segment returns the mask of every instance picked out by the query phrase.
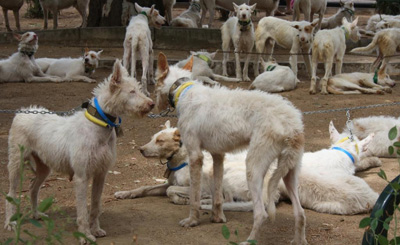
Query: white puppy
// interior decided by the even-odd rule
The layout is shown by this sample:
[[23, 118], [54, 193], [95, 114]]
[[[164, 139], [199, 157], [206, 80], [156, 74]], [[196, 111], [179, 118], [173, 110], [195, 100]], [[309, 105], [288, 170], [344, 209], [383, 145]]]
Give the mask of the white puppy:
[[153, 72], [154, 61], [153, 52], [153, 45], [149, 26], [154, 26], [159, 29], [165, 22], [165, 20], [154, 7], [156, 6], [154, 5], [150, 8], [146, 7], [142, 7], [135, 3], [135, 9], [139, 14], [133, 17], [130, 21], [126, 29], [126, 33], [124, 43], [123, 63], [127, 70], [130, 71], [131, 76], [136, 78], [136, 61], [140, 55], [142, 63], [142, 74], [141, 78], [142, 90], [145, 94], [149, 96], [149, 93], [147, 89], [147, 83], [149, 82], [154, 83]]
[[86, 49], [85, 50], [84, 56], [80, 58], [62, 58], [58, 59], [46, 58], [40, 58], [35, 60], [43, 72], [50, 75], [61, 77], [63, 81], [68, 82], [76, 82], [81, 81], [85, 82], [90, 83], [96, 82], [97, 81], [88, 77], [93, 74], [98, 65], [100, 54], [104, 51], [102, 50], [97, 52]]
[[300, 81], [297, 78], [292, 70], [287, 66], [282, 66], [278, 64], [274, 59], [265, 63], [263, 59], [261, 59], [264, 72], [257, 76], [248, 89], [256, 89], [268, 92], [280, 92], [287, 91], [295, 89], [297, 85]]
[[[246, 4], [243, 4], [239, 6], [234, 3], [233, 4], [236, 13], [236, 17], [231, 17], [222, 25], [221, 30], [222, 40], [223, 60], [223, 76], [228, 76], [227, 69], [227, 61], [229, 58], [229, 54], [231, 39], [234, 47], [235, 59], [235, 64], [236, 78], [247, 82], [251, 81], [248, 75], [248, 67], [249, 61], [251, 56], [250, 53], [253, 49], [255, 37], [254, 34], [254, 28], [253, 24], [251, 20], [251, 16], [256, 7], [256, 4], [250, 6]], [[243, 71], [243, 78], [242, 75], [240, 60], [240, 52], [245, 52], [246, 57], [244, 66]]]
[[34, 55], [38, 48], [38, 39], [37, 35], [33, 32], [27, 32], [22, 35], [14, 34], [14, 36], [19, 42], [18, 52], [15, 53], [8, 58], [4, 60], [0, 60], [0, 83], [3, 82], [61, 82], [60, 78], [49, 76], [43, 73], [40, 68], [36, 63]]

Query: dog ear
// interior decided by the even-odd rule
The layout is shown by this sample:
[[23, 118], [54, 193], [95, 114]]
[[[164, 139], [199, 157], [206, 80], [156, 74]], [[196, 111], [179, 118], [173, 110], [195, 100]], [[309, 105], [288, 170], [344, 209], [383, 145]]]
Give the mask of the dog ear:
[[180, 133], [178, 129], [176, 129], [173, 136], [173, 140], [177, 142], [179, 142], [181, 138], [180, 135]]
[[191, 72], [193, 67], [193, 56], [191, 56], [190, 60], [185, 65], [182, 69], [187, 70]]
[[339, 1], [340, 7], [342, 7], [344, 6], [344, 4], [341, 0]]
[[89, 53], [89, 51], [88, 47], [85, 47], [84, 52], [85, 50], [85, 55]]
[[97, 52], [97, 56], [101, 56], [99, 55], [104, 51], [102, 50], [101, 50]]
[[330, 139], [332, 144], [338, 141], [340, 136], [339, 132], [337, 130], [334, 125], [332, 121], [330, 121], [329, 127]]
[[135, 6], [134, 4], [136, 12], [139, 13], [142, 11], [142, 7], [135, 2]]
[[349, 22], [347, 21], [346, 17], [343, 17], [342, 20], [342, 25], [346, 24], [347, 23]]
[[150, 12], [150, 16], [152, 14], [155, 8], [155, 4], [154, 3], [151, 7]]
[[21, 35], [17, 33], [13, 33], [14, 38], [18, 41], [21, 41], [22, 35]]
[[125, 68], [123, 68], [120, 60], [118, 59], [117, 59], [114, 64], [113, 71], [110, 81], [110, 84], [109, 84], [111, 92], [114, 92], [117, 87], [121, 84], [123, 71], [121, 70]]
[[314, 20], [311, 24], [312, 27], [314, 28], [318, 25], [319, 19], [315, 19], [317, 20]]
[[168, 70], [169, 70], [169, 67], [166, 55], [164, 53], [160, 52], [159, 54], [157, 68], [158, 66], [158, 71], [161, 73], [163, 73]]
[[361, 152], [366, 152], [368, 150], [368, 146], [373, 139], [375, 135], [376, 134], [372, 133], [369, 135], [364, 139], [359, 142], [358, 143], [359, 147], [361, 150]]
[[351, 28], [353, 29], [357, 26], [358, 20], [358, 16], [351, 24]]
[[254, 4], [250, 6], [251, 12], [252, 13], [255, 11], [257, 3]]
[[234, 2], [232, 2], [234, 9], [235, 12], [238, 12], [239, 6]]
[[261, 61], [261, 65], [263, 66], [263, 69], [266, 69], [266, 63], [262, 57], [260, 57]]

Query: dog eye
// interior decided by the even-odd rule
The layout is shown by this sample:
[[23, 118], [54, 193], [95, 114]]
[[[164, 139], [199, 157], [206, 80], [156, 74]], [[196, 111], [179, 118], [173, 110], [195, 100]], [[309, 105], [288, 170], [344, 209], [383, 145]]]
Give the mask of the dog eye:
[[160, 139], [157, 139], [156, 142], [157, 143], [161, 144], [164, 143], [164, 140]]

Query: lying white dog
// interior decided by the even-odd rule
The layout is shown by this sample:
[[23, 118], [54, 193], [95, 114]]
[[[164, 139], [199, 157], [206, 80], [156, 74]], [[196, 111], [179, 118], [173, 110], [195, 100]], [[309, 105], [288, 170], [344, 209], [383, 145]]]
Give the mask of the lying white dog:
[[61, 77], [64, 82], [77, 82], [81, 81], [85, 82], [90, 83], [96, 82], [97, 81], [88, 77], [93, 74], [95, 70], [98, 66], [100, 55], [103, 51], [103, 49], [97, 52], [93, 51], [89, 51], [86, 47], [85, 51], [84, 56], [79, 58], [62, 58], [58, 59], [48, 58], [40, 58], [35, 60], [43, 72], [50, 75]]
[[262, 67], [263, 65], [264, 72], [257, 76], [248, 89], [256, 89], [268, 92], [278, 92], [289, 91], [295, 89], [297, 85], [300, 81], [297, 78], [293, 71], [288, 66], [284, 66], [280, 65], [274, 60], [266, 62], [261, 58]]
[[[330, 129], [332, 146], [337, 148], [324, 149], [316, 152], [304, 153], [299, 179], [299, 193], [302, 206], [319, 212], [337, 214], [353, 214], [367, 212], [372, 208], [378, 196], [361, 178], [354, 176], [354, 172], [381, 165], [379, 158], [364, 158], [361, 162], [359, 157], [363, 155], [372, 136], [362, 141], [356, 140], [352, 143], [344, 134], [339, 134], [331, 122]], [[154, 135], [150, 142], [140, 148], [141, 153], [148, 158], [157, 158], [161, 160], [167, 159], [167, 183], [154, 186], [145, 186], [129, 191], [119, 191], [115, 193], [115, 197], [120, 199], [135, 198], [150, 196], [168, 196], [174, 204], [189, 205], [190, 181], [187, 150], [181, 142], [179, 130], [170, 126], [170, 122], [166, 121], [163, 129]], [[224, 197], [223, 210], [240, 211], [252, 211], [251, 196], [247, 186], [245, 161], [248, 151], [226, 155], [224, 163], [224, 174], [222, 186]], [[212, 157], [208, 152], [204, 152], [204, 164], [202, 172], [201, 199], [202, 209], [211, 209], [210, 202], [213, 187], [212, 166]], [[282, 180], [279, 185], [279, 193], [275, 196], [276, 200], [288, 198], [286, 189]], [[264, 193], [266, 192], [269, 176], [264, 179]], [[264, 195], [264, 203], [267, 201]]]
[[8, 58], [4, 60], [0, 60], [0, 83], [5, 82], [61, 82], [61, 79], [59, 77], [55, 77], [44, 74], [36, 63], [34, 55], [38, 48], [38, 39], [37, 35], [33, 32], [27, 32], [22, 35], [14, 34], [14, 36], [19, 42], [18, 52], [15, 53]]

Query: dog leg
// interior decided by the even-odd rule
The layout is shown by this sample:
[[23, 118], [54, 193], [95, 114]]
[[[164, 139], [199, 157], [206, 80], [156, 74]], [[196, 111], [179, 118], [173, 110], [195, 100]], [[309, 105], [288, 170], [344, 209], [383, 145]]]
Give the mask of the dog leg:
[[72, 76], [70, 77], [68, 76], [64, 78], [69, 82], [81, 82], [90, 83], [94, 83], [97, 81], [88, 77], [79, 75], [74, 75], [76, 76]]
[[85, 27], [87, 26], [87, 11], [86, 11], [88, 8], [89, 2], [88, 0], [84, 0], [82, 1], [78, 0], [77, 3], [76, 7], [75, 7], [81, 16], [82, 18], [82, 23], [80, 27], [84, 28]]
[[141, 47], [140, 50], [141, 50], [142, 64], [142, 73], [141, 80], [142, 90], [145, 95], [149, 97], [150, 95], [147, 88], [147, 79], [149, 63], [149, 52], [148, 48], [144, 47]]
[[300, 49], [298, 42], [294, 42], [292, 47], [290, 51], [290, 55], [289, 60], [290, 66], [295, 76], [297, 77], [298, 70], [297, 65], [297, 54]]
[[381, 160], [377, 157], [366, 157], [361, 159], [356, 163], [356, 167], [355, 171], [358, 172], [363, 171], [370, 168], [376, 167], [380, 167], [382, 164]]
[[228, 33], [226, 32], [228, 31], [222, 31], [222, 45], [223, 55], [222, 68], [223, 70], [222, 75], [227, 77], [228, 76], [227, 69], [227, 61], [229, 60], [230, 42], [230, 38]]
[[48, 29], [48, 20], [49, 10], [44, 8], [43, 9], [43, 5], [42, 7], [44, 16], [44, 24], [43, 29], [46, 30]]
[[58, 11], [59, 10], [55, 9], [52, 11], [53, 17], [53, 29], [57, 29], [58, 27]]
[[215, 4], [214, 7], [210, 8], [209, 9], [209, 19], [208, 28], [211, 28], [214, 20], [215, 10]]
[[333, 57], [332, 57], [328, 59], [327, 58], [325, 65], [325, 74], [323, 78], [321, 80], [321, 94], [325, 94], [324, 95], [328, 94], [327, 89], [327, 84], [328, 80], [331, 75], [332, 68], [333, 64]]
[[92, 186], [91, 200], [91, 204], [90, 223], [89, 221], [91, 234], [95, 236], [96, 237], [102, 237], [106, 236], [106, 232], [102, 229], [100, 227], [99, 219], [101, 208], [101, 196], [103, 192], [104, 182], [105, 182], [106, 172], [94, 176]]
[[11, 28], [10, 27], [8, 16], [8, 10], [4, 8], [2, 8], [3, 12], [3, 14], [5, 21], [6, 28], [8, 32], [12, 32]]
[[30, 193], [33, 217], [34, 219], [38, 219], [42, 216], [47, 216], [37, 210], [37, 203], [38, 195], [40, 188], [42, 184], [50, 173], [50, 168], [44, 164], [42, 160], [35, 154], [37, 153], [33, 153], [31, 154], [36, 164], [36, 174], [35, 178], [31, 184], [30, 189]]
[[[246, 82], [250, 82], [251, 80], [248, 75], [248, 68], [251, 55], [250, 54], [246, 54], [246, 58], [243, 71], [243, 80]], [[248, 50], [247, 51], [247, 52], [251, 52], [252, 48]]]
[[343, 58], [345, 53], [343, 52], [344, 53], [340, 53], [336, 55], [335, 71], [335, 75], [341, 74], [342, 72], [342, 68]]
[[[180, 225], [184, 227], [190, 227], [197, 226], [199, 223], [200, 212], [201, 186], [201, 177], [203, 162], [203, 155], [199, 147], [197, 150], [188, 150], [189, 154], [190, 174], [191, 183], [190, 190], [190, 205], [191, 205], [189, 217], [180, 221]], [[188, 141], [186, 145], [190, 145]]]
[[150, 48], [149, 57], [149, 67], [148, 76], [149, 76], [148, 78], [149, 84], [155, 85], [156, 83], [155, 79], [154, 78], [154, 54], [152, 48]]
[[235, 63], [236, 77], [238, 79], [242, 79], [242, 74], [240, 60], [240, 51], [236, 46], [234, 50], [235, 59]]
[[317, 90], [317, 79], [316, 75], [317, 69], [318, 64], [316, 56], [315, 58], [313, 53], [312, 59], [311, 74], [311, 81], [309, 93], [312, 94], [316, 94]]
[[190, 204], [190, 198], [189, 200], [191, 190], [189, 186], [171, 186], [166, 190], [166, 194], [174, 204], [182, 205], [186, 205]]
[[14, 10], [13, 12], [15, 20], [16, 26], [18, 31], [21, 31], [19, 17], [19, 10]]
[[131, 60], [130, 59], [131, 69], [131, 74], [130, 72], [131, 77], [137, 78], [136, 77], [136, 59], [137, 61], [136, 55], [137, 43], [133, 43], [132, 41], [131, 46], [131, 56], [130, 54]]
[[127, 191], [119, 191], [114, 193], [115, 198], [120, 199], [131, 199], [148, 196], [166, 196], [167, 194], [167, 188], [171, 185], [168, 183], [164, 183], [166, 184], [162, 184], [153, 186], [144, 186], [133, 190]]
[[226, 218], [224, 214], [222, 209], [223, 199], [223, 194], [222, 185], [224, 169], [223, 163], [224, 161], [224, 154], [212, 154], [213, 162], [213, 174], [214, 181], [213, 204], [211, 220], [211, 221], [215, 223], [224, 223], [226, 222]]
[[125, 39], [123, 45], [124, 49], [123, 58], [122, 63], [123, 61], [123, 65], [129, 73], [130, 70], [130, 63], [132, 51], [131, 52], [132, 44], [132, 37], [130, 36], [126, 38]]
[[62, 81], [61, 78], [47, 76], [41, 77], [32, 76], [30, 77], [25, 79], [25, 82], [29, 83], [36, 82], [44, 82], [42, 83], [48, 82], [52, 82], [57, 83]]
[[[303, 54], [303, 59], [308, 73], [311, 79], [312, 75], [311, 61], [310, 50], [309, 50], [304, 53], [308, 53], [304, 55]], [[301, 51], [304, 52], [304, 50]]]

